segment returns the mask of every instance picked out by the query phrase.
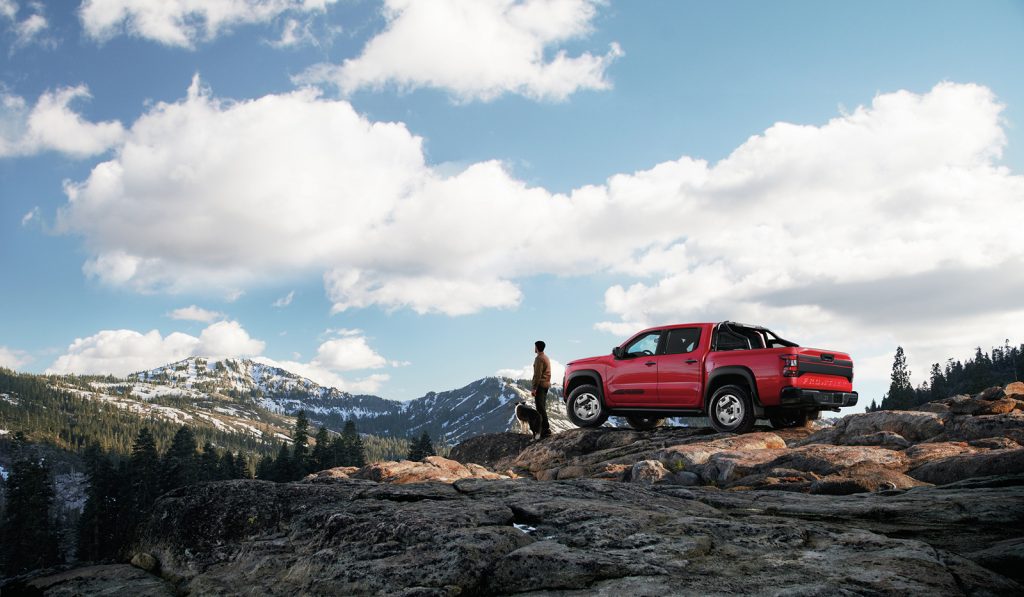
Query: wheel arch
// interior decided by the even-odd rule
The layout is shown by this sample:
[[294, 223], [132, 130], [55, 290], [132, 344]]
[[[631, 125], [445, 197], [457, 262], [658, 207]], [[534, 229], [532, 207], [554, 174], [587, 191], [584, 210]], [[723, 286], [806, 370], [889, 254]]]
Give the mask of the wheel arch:
[[573, 390], [582, 385], [592, 384], [598, 388], [599, 392], [599, 396], [603, 401], [604, 395], [602, 377], [596, 370], [590, 369], [582, 369], [569, 374], [566, 379], [566, 385], [563, 391], [563, 396], [566, 401]]
[[707, 410], [708, 402], [717, 390], [723, 386], [733, 384], [746, 387], [756, 408], [763, 408], [758, 394], [756, 382], [753, 373], [749, 368], [742, 366], [726, 366], [715, 369], [708, 377], [703, 399], [704, 409]]

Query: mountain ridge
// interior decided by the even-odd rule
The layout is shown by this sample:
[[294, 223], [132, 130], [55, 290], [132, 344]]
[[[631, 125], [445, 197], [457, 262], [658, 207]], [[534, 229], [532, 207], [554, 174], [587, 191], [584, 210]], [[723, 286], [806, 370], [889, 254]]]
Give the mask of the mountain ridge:
[[[166, 409], [170, 407], [187, 408], [191, 406], [235, 418], [235, 427], [246, 427], [239, 419], [266, 420], [266, 413], [291, 417], [303, 410], [312, 421], [338, 431], [348, 419], [353, 420], [361, 432], [381, 436], [407, 437], [427, 432], [432, 438], [449, 443], [456, 443], [478, 434], [514, 430], [519, 428], [514, 416], [514, 404], [520, 401], [533, 405], [527, 381], [495, 376], [485, 376], [459, 388], [431, 392], [407, 402], [366, 394], [355, 394], [321, 384], [277, 366], [250, 359], [191, 356], [184, 359], [151, 369], [133, 373], [123, 378], [83, 379], [87, 387], [63, 388], [108, 400], [123, 408], [140, 408], [146, 415], [187, 420], [198, 418]], [[555, 386], [549, 394], [548, 411], [555, 431], [571, 428], [561, 401], [561, 387]], [[272, 436], [279, 440], [287, 439], [283, 433], [275, 432]], [[256, 428], [250, 427], [242, 432], [256, 433]]]

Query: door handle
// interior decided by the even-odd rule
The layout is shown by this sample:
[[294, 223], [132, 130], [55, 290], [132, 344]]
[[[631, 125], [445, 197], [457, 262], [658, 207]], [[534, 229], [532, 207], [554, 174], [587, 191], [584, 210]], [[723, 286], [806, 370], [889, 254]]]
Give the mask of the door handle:
[[651, 366], [656, 365], [656, 362], [652, 361], [649, 361], [644, 364], [647, 366]]
[[684, 362], [688, 364], [693, 364], [698, 362], [698, 360], [694, 359], [688, 359]]

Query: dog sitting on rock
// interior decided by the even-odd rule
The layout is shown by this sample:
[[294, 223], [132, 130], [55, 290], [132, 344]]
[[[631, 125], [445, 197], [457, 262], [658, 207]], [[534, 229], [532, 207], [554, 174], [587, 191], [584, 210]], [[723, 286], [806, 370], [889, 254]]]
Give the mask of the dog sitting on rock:
[[541, 425], [542, 425], [540, 413], [534, 408], [530, 406], [524, 401], [519, 401], [515, 407], [515, 415], [520, 425], [522, 433], [531, 433], [534, 439], [540, 439], [541, 435]]

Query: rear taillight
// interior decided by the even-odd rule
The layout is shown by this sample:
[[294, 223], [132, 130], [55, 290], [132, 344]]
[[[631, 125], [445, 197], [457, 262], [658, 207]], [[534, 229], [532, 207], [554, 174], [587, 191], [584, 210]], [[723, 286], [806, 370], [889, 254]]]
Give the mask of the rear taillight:
[[795, 355], [783, 355], [780, 357], [783, 361], [782, 374], [785, 377], [798, 377], [798, 357]]

